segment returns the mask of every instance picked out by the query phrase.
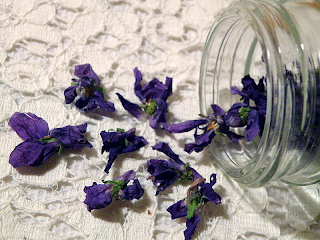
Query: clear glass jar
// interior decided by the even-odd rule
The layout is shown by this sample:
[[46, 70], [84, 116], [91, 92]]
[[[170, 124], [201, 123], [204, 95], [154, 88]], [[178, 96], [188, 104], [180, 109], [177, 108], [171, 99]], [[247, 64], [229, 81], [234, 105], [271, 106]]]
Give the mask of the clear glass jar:
[[[248, 74], [257, 81], [264, 75], [267, 81], [267, 111], [263, 134], [250, 142], [243, 140], [233, 144], [227, 137], [216, 136], [209, 147], [214, 157], [225, 172], [235, 180], [250, 187], [260, 187], [273, 180], [280, 180], [289, 184], [298, 185], [306, 185], [320, 182], [320, 83], [319, 76], [320, 54], [320, 1], [300, 1], [242, 0], [231, 4], [217, 19], [210, 31], [205, 44], [200, 71], [200, 105], [201, 113], [205, 115], [212, 113], [210, 105], [214, 103], [227, 110], [235, 103], [240, 101], [239, 96], [230, 94], [231, 85], [242, 89], [241, 79]], [[293, 80], [286, 77], [286, 71], [292, 71]], [[244, 129], [236, 128], [235, 132], [243, 135]]]

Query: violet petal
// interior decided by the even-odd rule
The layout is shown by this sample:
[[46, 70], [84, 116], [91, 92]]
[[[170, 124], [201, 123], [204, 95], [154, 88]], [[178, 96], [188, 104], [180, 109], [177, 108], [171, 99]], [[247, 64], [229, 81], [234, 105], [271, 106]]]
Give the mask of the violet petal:
[[186, 225], [187, 229], [184, 232], [185, 240], [191, 240], [191, 238], [195, 231], [197, 225], [200, 220], [200, 212], [196, 215], [194, 215], [191, 219], [187, 219], [186, 221]]
[[100, 84], [100, 80], [93, 70], [90, 64], [82, 64], [84, 65], [79, 65], [75, 66], [75, 68], [74, 75], [80, 78], [87, 77], [93, 80], [98, 85]]
[[160, 191], [164, 191], [167, 187], [173, 184], [178, 177], [177, 171], [173, 168], [175, 168], [174, 161], [159, 160], [155, 159], [151, 159], [147, 161], [147, 170], [152, 176], [151, 178], [153, 182], [153, 184], [158, 186], [156, 192], [156, 196], [158, 195]]
[[134, 181], [132, 185], [128, 186], [123, 190], [119, 192], [120, 197], [122, 198], [130, 201], [134, 199], [140, 199], [144, 193], [144, 189], [142, 188], [138, 179], [134, 179]]
[[41, 118], [37, 117], [35, 114], [29, 113], [23, 113], [15, 112], [10, 119], [8, 123], [8, 124], [24, 141], [32, 139], [37, 140], [39, 140], [48, 135], [49, 129], [47, 122]]
[[187, 209], [188, 209], [186, 204], [184, 200], [181, 200], [177, 202], [170, 206], [167, 210], [171, 215], [171, 219], [174, 219], [187, 216]]
[[245, 132], [248, 141], [252, 141], [260, 132], [260, 128], [258, 114], [256, 110], [252, 109], [251, 109], [248, 114], [248, 121], [247, 126]]
[[95, 181], [92, 186], [86, 186], [83, 191], [87, 194], [84, 203], [87, 204], [87, 208], [90, 213], [92, 209], [99, 209], [107, 207], [112, 201], [112, 195], [113, 185], [111, 184], [97, 184]]
[[70, 148], [77, 149], [82, 148], [86, 146], [91, 148], [92, 146], [87, 140], [84, 136], [85, 131], [86, 133], [87, 124], [81, 124], [83, 125], [73, 126], [68, 126], [61, 128], [56, 128], [51, 131], [50, 132], [50, 136], [57, 139], [62, 143], [64, 148]]
[[120, 180], [125, 182], [128, 183], [129, 181], [134, 179], [136, 175], [135, 171], [131, 170], [130, 170], [126, 172], [115, 179], [116, 180]]
[[142, 119], [145, 117], [145, 113], [144, 112], [140, 107], [139, 105], [132, 103], [124, 98], [123, 97], [123, 96], [118, 93], [115, 94], [117, 94], [119, 99], [120, 99], [121, 103], [124, 108], [125, 109], [132, 115], [136, 118], [141, 120]]
[[121, 146], [117, 148], [111, 148], [109, 151], [109, 156], [107, 164], [104, 170], [107, 174], [108, 174], [114, 162], [118, 156], [118, 152], [122, 152], [121, 151], [122, 146]]
[[65, 89], [64, 93], [65, 99], [65, 103], [68, 104], [72, 103], [77, 95], [77, 89], [79, 86], [77, 85], [73, 85], [71, 86], [66, 89]]
[[134, 88], [134, 92], [137, 97], [142, 101], [140, 102], [144, 102], [144, 98], [145, 99], [142, 93], [142, 88], [141, 84], [142, 78], [143, 77], [141, 73], [138, 69], [137, 67], [132, 71], [134, 71], [134, 75], [136, 80], [135, 81]]
[[222, 116], [226, 113], [225, 112], [221, 107], [216, 104], [212, 104], [211, 106], [213, 110], [213, 112], [215, 115]]
[[95, 90], [93, 95], [94, 95], [93, 99], [95, 100], [93, 101], [96, 101], [100, 108], [104, 109], [105, 110], [110, 112], [114, 112], [115, 111], [114, 104], [108, 101], [105, 101], [104, 99], [104, 95], [101, 91], [97, 90]]
[[207, 119], [201, 119], [199, 120], [191, 120], [176, 124], [171, 124], [169, 127], [169, 131], [173, 132], [174, 133], [180, 133], [187, 132], [201, 125], [209, 123]]
[[185, 151], [189, 153], [189, 154], [194, 151], [196, 152], [200, 152], [201, 151], [212, 142], [212, 140], [216, 134], [215, 133], [213, 129], [212, 129], [208, 131], [206, 131], [200, 135], [196, 135], [195, 133], [195, 141], [194, 143], [186, 144], [184, 150]]
[[53, 154], [58, 153], [59, 149], [59, 145], [57, 141], [46, 143], [38, 141], [32, 140], [28, 140], [24, 142], [23, 142], [16, 146], [14, 150], [11, 153], [9, 159], [9, 163], [15, 168], [23, 166], [38, 166], [42, 164], [48, 160]]
[[165, 94], [167, 90], [167, 86], [165, 85], [156, 78], [154, 78], [149, 82], [145, 84], [142, 88], [142, 94], [146, 102], [147, 102], [154, 99], [159, 98], [161, 99], [162, 94]]
[[[85, 111], [85, 107], [88, 105], [89, 101], [89, 99], [84, 95], [83, 95], [76, 101], [75, 106], [79, 109]], [[92, 104], [94, 104], [93, 102]]]
[[153, 148], [151, 149], [159, 151], [165, 154], [170, 158], [177, 162], [177, 163], [185, 165], [184, 164], [181, 160], [180, 161], [179, 155], [175, 154], [167, 143], [163, 142], [161, 142], [157, 144], [151, 147]]
[[159, 98], [155, 99], [154, 100], [156, 101], [157, 105], [157, 111], [156, 116], [151, 115], [149, 118], [149, 122], [150, 126], [154, 129], [158, 129], [160, 125], [164, 130], [168, 130], [167, 119], [166, 120], [167, 108], [167, 103], [161, 99]]

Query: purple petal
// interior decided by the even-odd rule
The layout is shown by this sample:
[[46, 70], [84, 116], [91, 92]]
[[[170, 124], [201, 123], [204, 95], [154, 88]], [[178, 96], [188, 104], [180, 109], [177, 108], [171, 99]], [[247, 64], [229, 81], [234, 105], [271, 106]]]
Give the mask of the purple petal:
[[[75, 105], [79, 110], [86, 111], [85, 107], [89, 104], [89, 99], [84, 95], [83, 95], [76, 101]], [[92, 106], [89, 108], [93, 109], [97, 106], [95, 105], [96, 106]], [[91, 104], [95, 104], [93, 101]]]
[[169, 126], [169, 130], [174, 133], [180, 133], [187, 132], [201, 125], [203, 125], [208, 123], [208, 120], [206, 119], [201, 119], [199, 120], [191, 120], [184, 122], [176, 124], [172, 124]]
[[123, 107], [132, 115], [136, 118], [139, 119], [143, 119], [145, 117], [145, 113], [143, 111], [140, 107], [139, 105], [132, 103], [124, 98], [123, 97], [123, 96], [118, 93], [116, 93], [118, 96], [120, 100]]
[[92, 209], [99, 209], [107, 207], [112, 201], [112, 195], [113, 185], [111, 184], [97, 184], [95, 181], [92, 186], [86, 186], [83, 191], [87, 194], [84, 203], [87, 204], [87, 208], [90, 213]]
[[248, 141], [252, 141], [260, 132], [260, 128], [258, 114], [256, 110], [252, 109], [251, 109], [248, 114], [248, 121], [247, 126], [245, 132]]
[[153, 182], [153, 184], [158, 186], [157, 190], [155, 195], [157, 196], [158, 195], [160, 191], [164, 191], [167, 187], [173, 184], [178, 177], [177, 171], [173, 168], [175, 168], [174, 161], [169, 161], [153, 159], [151, 159], [147, 161], [147, 170], [152, 176], [151, 178]]
[[243, 79], [242, 77], [241, 83], [242, 82], [244, 88], [248, 88], [251, 87], [256, 88], [257, 86], [254, 80], [254, 79], [251, 78], [250, 75], [246, 75]]
[[9, 163], [15, 168], [23, 166], [38, 166], [42, 164], [50, 158], [53, 154], [58, 153], [59, 149], [59, 145], [57, 141], [52, 142], [50, 143], [46, 143], [38, 141], [28, 140], [28, 141], [20, 143], [21, 144], [17, 145], [10, 155], [9, 159]]
[[202, 195], [203, 196], [207, 197], [206, 201], [214, 202], [216, 204], [220, 204], [221, 202], [221, 197], [212, 189], [212, 185], [210, 183], [206, 183], [201, 187], [200, 191]]
[[213, 110], [214, 114], [215, 115], [222, 116], [226, 113], [225, 112], [221, 107], [216, 104], [212, 104], [211, 106]]
[[185, 151], [189, 153], [189, 154], [194, 151], [196, 152], [200, 152], [201, 151], [212, 142], [212, 140], [216, 134], [215, 133], [213, 129], [212, 129], [208, 131], [206, 131], [200, 135], [196, 135], [195, 133], [195, 141], [194, 143], [186, 144], [184, 150]]
[[100, 80], [97, 75], [96, 75], [92, 69], [91, 65], [89, 64], [85, 64], [83, 65], [79, 65], [75, 66], [75, 70], [74, 75], [80, 78], [87, 77], [93, 80], [98, 85], [100, 84]]
[[240, 89], [237, 88], [239, 87], [233, 86], [230, 88], [231, 95], [232, 93], [233, 95], [237, 94], [241, 96], [243, 96], [244, 95]]
[[104, 100], [104, 96], [102, 92], [98, 90], [95, 90], [93, 96], [94, 94], [93, 100], [96, 101], [98, 106], [103, 109], [110, 112], [114, 112], [115, 111], [114, 104], [108, 101], [106, 101]]
[[172, 95], [172, 80], [174, 79], [167, 77], [166, 76], [166, 81], [165, 86], [166, 84], [166, 89], [161, 95], [161, 99], [165, 101], [166, 101], [169, 96]]
[[185, 164], [180, 160], [179, 155], [175, 154], [167, 143], [163, 142], [161, 142], [157, 144], [151, 147], [153, 148], [151, 149], [159, 151], [165, 154], [170, 158], [174, 160], [176, 162], [180, 164], [184, 164], [183, 165]]
[[41, 118], [37, 117], [35, 114], [29, 113], [23, 113], [15, 112], [10, 119], [8, 123], [8, 124], [24, 141], [32, 139], [37, 140], [39, 140], [48, 135], [49, 129], [47, 122]]
[[200, 211], [198, 214], [193, 216], [191, 219], [187, 219], [186, 224], [187, 229], [184, 232], [185, 240], [191, 240], [191, 238], [195, 231], [197, 225], [200, 220]]
[[68, 87], [64, 92], [65, 99], [65, 103], [68, 104], [72, 103], [77, 95], [77, 88], [80, 86], [76, 85], [75, 85]]
[[[193, 181], [196, 181], [198, 179], [203, 178], [195, 169], [191, 168], [190, 169], [192, 170], [193, 176]], [[205, 182], [201, 182], [200, 184], [199, 182], [199, 186], [200, 186]]]
[[236, 127], [242, 127], [246, 125], [246, 124], [243, 120], [239, 115], [239, 110], [243, 107], [250, 108], [250, 106], [244, 103], [235, 103], [223, 117], [223, 119], [227, 126]]
[[130, 170], [126, 172], [115, 179], [115, 180], [119, 180], [123, 181], [127, 183], [131, 180], [135, 180], [134, 179], [136, 175], [135, 171], [131, 170]]
[[153, 116], [153, 115], [149, 117], [149, 122], [150, 126], [154, 129], [158, 129], [160, 125], [164, 130], [168, 130], [167, 119], [166, 120], [167, 108], [167, 103], [161, 99], [159, 98], [157, 99], [153, 99], [156, 101], [157, 105], [157, 111], [156, 116]]
[[120, 197], [122, 198], [130, 201], [134, 199], [140, 199], [144, 193], [144, 189], [141, 187], [140, 182], [136, 179], [134, 179], [133, 185], [127, 186], [124, 190], [119, 192]]
[[104, 172], [108, 173], [113, 163], [119, 154], [131, 152], [135, 151], [144, 146], [148, 143], [143, 137], [139, 136], [135, 136], [135, 133], [136, 129], [134, 128], [123, 133], [119, 132], [110, 132], [102, 131], [100, 134], [103, 141], [103, 144], [101, 154], [105, 151], [109, 152], [109, 159], [107, 165]]
[[146, 102], [153, 99], [160, 98], [160, 100], [163, 93], [164, 95], [167, 90], [167, 86], [165, 85], [156, 78], [154, 78], [154, 79], [147, 83], [142, 87], [142, 94]]
[[136, 80], [135, 81], [134, 88], [134, 92], [137, 97], [142, 101], [140, 102], [144, 102], [144, 100], [145, 100], [143, 95], [142, 94], [142, 88], [141, 84], [142, 78], [143, 77], [141, 73], [138, 69], [137, 67], [132, 71], [134, 71], [134, 75]]
[[[91, 82], [90, 78], [86, 77], [82, 77], [79, 81], [80, 82], [79, 87], [82, 88], [88, 88], [92, 87], [92, 80]], [[100, 84], [96, 84], [96, 86], [98, 85]]]
[[68, 126], [61, 128], [56, 128], [51, 131], [50, 132], [50, 136], [57, 139], [62, 143], [64, 148], [70, 148], [77, 149], [81, 148], [86, 147], [86, 146], [91, 148], [92, 146], [87, 140], [84, 136], [85, 131], [86, 133], [87, 124], [81, 124], [83, 125], [73, 126]]
[[188, 209], [186, 204], [184, 200], [181, 200], [177, 202], [170, 206], [167, 210], [171, 215], [171, 219], [174, 219], [187, 216], [187, 209]]
[[109, 151], [109, 155], [107, 164], [104, 170], [107, 174], [108, 174], [112, 166], [112, 165], [118, 156], [118, 152], [122, 152], [121, 151], [122, 146], [121, 146], [117, 148], [111, 148]]
[[131, 144], [123, 149], [121, 153], [124, 153], [133, 152], [145, 146], [145, 145], [149, 143], [141, 136], [129, 136], [127, 139], [130, 144], [131, 142]]

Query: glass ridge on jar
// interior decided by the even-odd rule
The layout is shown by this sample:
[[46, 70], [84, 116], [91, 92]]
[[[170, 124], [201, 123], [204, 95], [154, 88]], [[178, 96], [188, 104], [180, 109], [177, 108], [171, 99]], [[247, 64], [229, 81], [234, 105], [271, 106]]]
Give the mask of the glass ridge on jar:
[[[260, 187], [271, 181], [278, 180], [294, 185], [309, 185], [320, 181], [320, 83], [319, 76], [320, 54], [320, 1], [307, 1], [285, 0], [281, 1], [263, 0], [242, 0], [232, 4], [218, 17], [210, 31], [205, 44], [201, 63], [199, 92], [200, 96], [200, 109], [202, 114], [206, 115], [210, 114], [210, 105], [214, 103], [227, 110], [235, 103], [240, 101], [240, 96], [230, 94], [231, 87], [236, 86], [242, 90], [241, 79], [248, 74], [257, 81], [262, 77], [266, 77], [267, 99], [267, 108], [266, 119], [262, 136], [258, 136], [251, 142], [243, 140], [233, 144], [227, 137], [217, 135], [209, 147], [213, 156], [223, 170], [236, 181], [255, 188]], [[234, 129], [236, 133], [244, 135], [244, 128]], [[286, 71], [291, 71], [293, 78], [287, 78]]]

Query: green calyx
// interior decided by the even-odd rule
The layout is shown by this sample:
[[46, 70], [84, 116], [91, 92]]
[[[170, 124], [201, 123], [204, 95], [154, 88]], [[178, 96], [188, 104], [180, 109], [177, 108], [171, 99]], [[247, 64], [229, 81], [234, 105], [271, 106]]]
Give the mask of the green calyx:
[[242, 107], [238, 112], [238, 116], [243, 119], [244, 122], [246, 123], [248, 120], [248, 113], [249, 113], [251, 109], [248, 107]]
[[101, 87], [96, 87], [95, 90], [97, 90], [103, 93], [105, 93], [105, 90]]
[[184, 167], [185, 168], [185, 172], [181, 171], [177, 169], [175, 169], [177, 172], [179, 176], [179, 180], [177, 181], [182, 182], [190, 182], [194, 180], [193, 177], [193, 172], [191, 168], [190, 169], [190, 164], [188, 163], [186, 163]]
[[124, 133], [125, 131], [125, 130], [120, 128], [116, 128], [116, 130], [112, 129], [109, 129], [108, 132], [113, 132]]
[[188, 207], [187, 218], [190, 220], [194, 215], [194, 214], [199, 207], [203, 206], [205, 202], [204, 200], [208, 198], [206, 197], [201, 195], [199, 191], [196, 191], [192, 198], [191, 199], [187, 207]]
[[145, 112], [148, 117], [151, 116], [156, 116], [157, 112], [157, 104], [155, 100], [150, 100], [147, 104], [139, 106], [144, 109]]
[[193, 196], [187, 206], [187, 217], [189, 220], [194, 216], [195, 212], [198, 208], [204, 204], [204, 200], [207, 198], [203, 196], [201, 196], [199, 191], [197, 191]]
[[47, 143], [50, 143], [56, 141], [58, 140], [55, 138], [49, 137], [51, 136], [47, 136], [43, 138], [39, 140], [39, 141]]
[[79, 83], [73, 82], [71, 82], [71, 86], [78, 85], [79, 85]]
[[108, 180], [106, 181], [104, 180], [101, 181], [105, 184], [113, 184], [113, 188], [112, 195], [113, 196], [119, 193], [119, 191], [125, 189], [127, 187], [127, 183], [121, 180], [114, 180], [116, 181]]

